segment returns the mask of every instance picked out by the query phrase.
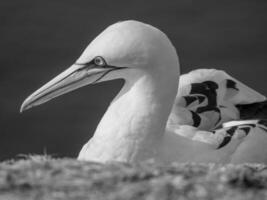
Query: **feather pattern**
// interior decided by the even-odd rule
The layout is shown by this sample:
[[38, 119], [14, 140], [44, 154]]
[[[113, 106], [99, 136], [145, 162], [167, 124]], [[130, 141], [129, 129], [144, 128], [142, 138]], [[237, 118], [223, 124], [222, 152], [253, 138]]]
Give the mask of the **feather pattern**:
[[[209, 144], [214, 148], [219, 149], [224, 147], [231, 143], [232, 140], [239, 140], [238, 144], [249, 134], [251, 134], [256, 131], [267, 131], [266, 120], [262, 119], [254, 120], [249, 120], [249, 114], [246, 114], [246, 120], [242, 120], [242, 111], [247, 109], [242, 110], [243, 106], [248, 107], [248, 105], [256, 104], [261, 105], [267, 98], [229, 75], [224, 71], [213, 69], [199, 69], [180, 76], [180, 80], [178, 92], [176, 99], [167, 123], [167, 129], [178, 134], [191, 139]], [[255, 118], [256, 116], [252, 115], [251, 118]]]

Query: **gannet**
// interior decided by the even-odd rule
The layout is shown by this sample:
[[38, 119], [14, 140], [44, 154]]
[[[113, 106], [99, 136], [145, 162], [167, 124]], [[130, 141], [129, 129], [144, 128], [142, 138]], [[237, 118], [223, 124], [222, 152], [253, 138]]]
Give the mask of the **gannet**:
[[124, 79], [124, 85], [117, 95], [113, 100], [99, 123], [92, 138], [82, 147], [78, 159], [100, 162], [117, 161], [133, 163], [148, 160], [153, 160], [159, 163], [166, 164], [171, 162], [234, 163], [254, 162], [267, 163], [267, 133], [266, 121], [260, 119], [240, 120], [240, 114], [237, 105], [266, 101], [266, 97], [241, 83], [223, 71], [211, 69], [200, 69], [181, 76], [179, 85], [180, 68], [178, 56], [175, 48], [164, 33], [151, 25], [132, 20], [115, 23], [107, 28], [91, 42], [74, 64], [29, 96], [22, 104], [21, 111], [28, 109], [46, 102], [58, 96], [84, 86], [115, 79]]

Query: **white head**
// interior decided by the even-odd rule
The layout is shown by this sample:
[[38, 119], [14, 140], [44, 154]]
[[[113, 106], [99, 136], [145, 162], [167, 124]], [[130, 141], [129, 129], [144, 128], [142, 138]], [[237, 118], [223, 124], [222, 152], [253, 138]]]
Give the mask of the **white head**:
[[46, 102], [53, 98], [83, 86], [96, 83], [103, 81], [115, 79], [125, 79], [126, 81], [137, 75], [139, 76], [143, 74], [157, 76], [155, 77], [159, 80], [169, 81], [169, 77], [178, 77], [179, 73], [179, 64], [177, 55], [175, 49], [165, 34], [158, 29], [150, 25], [135, 21], [124, 21], [112, 25], [107, 28], [89, 44], [78, 60], [69, 68], [65, 71], [46, 84], [27, 98], [21, 106], [21, 111]]

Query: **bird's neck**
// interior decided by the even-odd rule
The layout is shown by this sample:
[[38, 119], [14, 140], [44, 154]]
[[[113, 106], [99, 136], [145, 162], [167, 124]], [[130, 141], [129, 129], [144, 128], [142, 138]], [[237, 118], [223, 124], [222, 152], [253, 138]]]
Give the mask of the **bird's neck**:
[[142, 76], [137, 74], [126, 80], [122, 89], [112, 102], [99, 124], [93, 137], [83, 149], [86, 154], [86, 159], [94, 160], [102, 162], [112, 160], [131, 162], [147, 159], [150, 157], [155, 157], [156, 151], [155, 147], [160, 140], [164, 133], [166, 122], [172, 106], [176, 93], [178, 76], [176, 76], [175, 80], [158, 80], [156, 76], [142, 74]]

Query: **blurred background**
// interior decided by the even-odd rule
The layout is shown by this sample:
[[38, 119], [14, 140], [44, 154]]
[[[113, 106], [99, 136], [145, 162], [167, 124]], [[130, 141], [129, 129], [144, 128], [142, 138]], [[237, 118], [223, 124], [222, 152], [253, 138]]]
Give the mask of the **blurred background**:
[[267, 43], [267, 0], [231, 0], [217, 1], [211, 0], [193, 1], [187, 0], [165, 1], [148, 0], [144, 1], [131, 1], [119, 0], [115, 1], [93, 0], [80, 1], [68, 0], [24, 0], [0, 0], [0, 61], [0, 160], [9, 159], [21, 154], [39, 154], [46, 153], [61, 157], [65, 156], [76, 157], [83, 144], [88, 141], [109, 104], [122, 85], [122, 81], [116, 81], [83, 88], [55, 99], [43, 105], [20, 114], [19, 109], [21, 104], [26, 97], [45, 83], [71, 65], [91, 40], [109, 25], [118, 21], [129, 19], [136, 19], [153, 25], [164, 31], [169, 37], [177, 49], [180, 59], [183, 73], [202, 67], [223, 69], [236, 78], [262, 93], [267, 95], [266, 65], [267, 61], [266, 51]]

